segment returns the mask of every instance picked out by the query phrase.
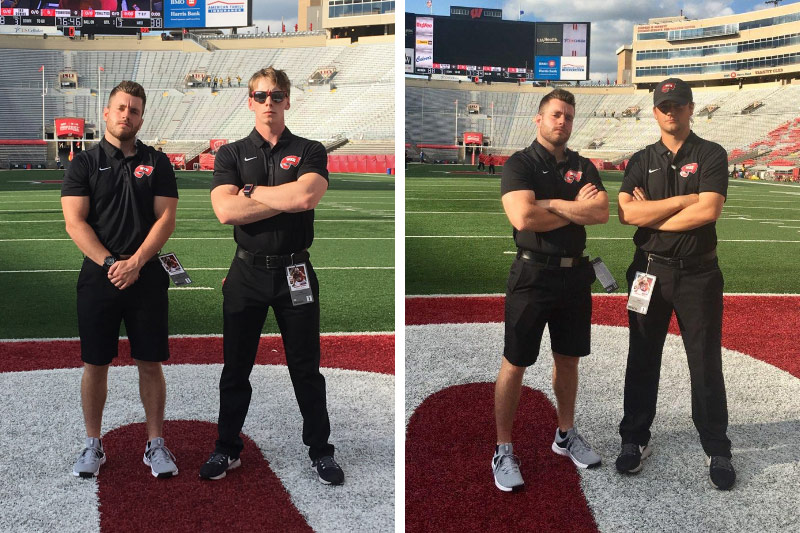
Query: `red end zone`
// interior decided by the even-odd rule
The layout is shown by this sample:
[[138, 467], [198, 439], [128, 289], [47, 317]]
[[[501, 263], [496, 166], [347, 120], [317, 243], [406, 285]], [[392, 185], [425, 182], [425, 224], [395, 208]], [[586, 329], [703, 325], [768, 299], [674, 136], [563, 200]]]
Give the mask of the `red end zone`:
[[[321, 335], [321, 366], [388, 374], [394, 374], [394, 334], [359, 335]], [[38, 340], [36, 341], [0, 342], [0, 372], [41, 370], [45, 369], [82, 367], [79, 340]], [[168, 364], [207, 364], [222, 363], [222, 337], [170, 337], [170, 357]], [[266, 365], [285, 365], [285, 354], [280, 336], [264, 336], [260, 342], [255, 364]], [[113, 365], [132, 365], [129, 342], [125, 340], [119, 342], [119, 354]]]
[[[726, 295], [724, 299], [723, 346], [749, 355], [788, 372], [796, 377], [800, 377], [800, 359], [796, 356], [797, 348], [793, 340], [800, 329], [800, 298], [793, 296], [752, 296]], [[456, 323], [502, 322], [504, 313], [504, 298], [500, 296], [450, 296], [438, 298], [409, 297], [406, 301], [406, 323], [410, 325]], [[594, 296], [593, 301], [593, 324], [627, 327], [626, 297], [622, 295], [609, 296]], [[670, 333], [680, 335], [674, 315], [670, 327]]]

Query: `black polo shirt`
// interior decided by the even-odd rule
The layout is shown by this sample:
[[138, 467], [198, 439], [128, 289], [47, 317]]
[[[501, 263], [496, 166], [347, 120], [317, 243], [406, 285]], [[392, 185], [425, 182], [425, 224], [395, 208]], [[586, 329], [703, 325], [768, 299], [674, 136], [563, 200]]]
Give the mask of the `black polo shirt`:
[[[327, 152], [321, 143], [295, 136], [286, 127], [274, 147], [268, 142], [254, 128], [248, 137], [221, 147], [216, 156], [211, 190], [220, 185], [229, 184], [240, 188], [249, 183], [259, 186], [275, 186], [296, 181], [301, 176], [308, 173], [318, 173], [328, 180]], [[272, 217], [251, 223], [234, 227], [234, 240], [244, 249], [254, 254], [271, 255], [284, 255], [304, 250], [311, 246], [313, 239], [314, 209], [295, 213], [284, 212]]]
[[[660, 140], [633, 155], [626, 168], [620, 191], [632, 195], [635, 187], [641, 187], [649, 200], [659, 200], [675, 196], [708, 192], [716, 192], [726, 197], [728, 182], [728, 163], [726, 150], [717, 143], [705, 140], [690, 132], [689, 136], [675, 155]], [[670, 257], [687, 257], [701, 255], [715, 249], [717, 242], [715, 222], [684, 232], [670, 232], [639, 226], [633, 238], [637, 247], [647, 252]]]
[[[580, 189], [588, 183], [593, 183], [599, 191], [605, 191], [597, 169], [590, 161], [571, 150], [565, 149], [566, 161], [557, 162], [554, 156], [535, 140], [529, 147], [512, 155], [504, 164], [501, 180], [501, 194], [519, 190], [533, 190], [537, 199], [553, 199], [574, 200]], [[513, 235], [518, 247], [540, 253], [554, 256], [575, 257], [582, 255], [586, 245], [586, 232], [584, 226], [572, 222], [567, 225], [547, 232], [518, 231], [514, 228]]]
[[156, 196], [178, 198], [178, 193], [176, 180], [172, 165], [166, 155], [136, 140], [136, 155], [126, 158], [122, 152], [103, 138], [98, 144], [76, 156], [66, 170], [62, 184], [61, 196], [88, 196], [90, 200], [90, 209], [87, 220], [103, 245], [113, 254], [134, 254], [142, 244], [156, 220], [153, 203]]

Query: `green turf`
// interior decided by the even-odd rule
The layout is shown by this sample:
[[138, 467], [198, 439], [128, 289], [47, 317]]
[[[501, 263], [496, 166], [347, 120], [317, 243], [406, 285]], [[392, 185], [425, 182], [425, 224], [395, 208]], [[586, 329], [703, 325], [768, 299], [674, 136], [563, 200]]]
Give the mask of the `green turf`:
[[[333, 174], [330, 181], [330, 187], [316, 211], [315, 240], [310, 252], [320, 280], [321, 324], [323, 332], [393, 331], [394, 327], [394, 177], [381, 175]], [[75, 309], [75, 284], [83, 256], [65, 232], [60, 206], [60, 183], [42, 183], [61, 179], [61, 173], [54, 171], [0, 171], [0, 293], [4, 296], [0, 310], [0, 338], [45, 338], [78, 336]], [[194, 282], [191, 287], [205, 290], [170, 290], [170, 331], [174, 334], [203, 334], [222, 333], [222, 295], [220, 287], [235, 250], [232, 227], [219, 224], [212, 211], [208, 194], [211, 172], [178, 172], [179, 198], [177, 228], [163, 250], [177, 253]], [[273, 317], [266, 320], [265, 333], [278, 332]], [[67, 270], [63, 272], [20, 272], [31, 271]]]
[[[405, 184], [406, 206], [406, 294], [479, 294], [504, 292], [508, 269], [515, 249], [511, 227], [503, 212], [499, 188], [499, 176], [475, 175], [473, 166], [413, 165], [407, 170]], [[725, 292], [784, 293], [800, 293], [800, 190], [798, 186], [732, 181], [721, 219], [717, 222], [718, 252], [725, 279]], [[607, 224], [587, 227], [589, 255], [602, 257], [619, 283], [623, 280], [634, 249], [632, 238], [635, 228], [619, 224], [617, 217], [617, 196], [622, 176], [621, 172], [601, 172], [602, 178], [609, 193], [611, 218]], [[592, 289], [602, 292], [599, 282]]]

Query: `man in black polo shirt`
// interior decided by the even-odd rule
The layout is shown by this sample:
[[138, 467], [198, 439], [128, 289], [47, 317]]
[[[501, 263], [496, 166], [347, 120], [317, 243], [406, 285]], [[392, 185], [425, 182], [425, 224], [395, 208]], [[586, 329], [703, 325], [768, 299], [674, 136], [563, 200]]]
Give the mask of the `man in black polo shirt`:
[[541, 100], [537, 116], [537, 137], [531, 146], [511, 156], [502, 168], [501, 189], [504, 209], [514, 229], [513, 234], [518, 250], [516, 260], [511, 264], [505, 303], [505, 349], [495, 388], [495, 413], [497, 429], [497, 444], [492, 463], [496, 487], [504, 491], [520, 490], [524, 485], [517, 456], [513, 452], [511, 435], [514, 416], [518, 405], [525, 369], [536, 361], [545, 325], [549, 327], [554, 362], [553, 386], [557, 402], [558, 427], [551, 448], [555, 453], [570, 457], [579, 468], [597, 467], [602, 461], [573, 425], [578, 381], [578, 365], [580, 358], [590, 354], [591, 303], [591, 285], [595, 278], [593, 269], [584, 253], [586, 242], [585, 225], [606, 223], [608, 219], [608, 198], [596, 168], [589, 160], [566, 148], [572, 129], [575, 112], [575, 97], [566, 90], [556, 89]]
[[174, 230], [178, 194], [174, 172], [167, 157], [135, 139], [142, 124], [146, 98], [143, 86], [126, 80], [112, 90], [104, 115], [107, 130], [99, 144], [77, 155], [65, 173], [62, 188], [62, 205], [67, 232], [85, 256], [77, 287], [78, 321], [84, 367], [81, 389], [82, 404], [87, 435], [86, 444], [73, 469], [73, 475], [88, 478], [97, 475], [106, 458], [100, 439], [103, 410], [107, 394], [107, 369], [117, 352], [120, 323], [124, 319], [133, 357], [138, 367], [141, 399], [145, 410], [148, 441], [143, 459], [155, 477], [170, 477], [178, 473], [173, 456], [164, 444], [162, 435], [166, 390], [161, 364], [168, 359], [168, 276], [157, 259], [157, 253]]
[[728, 417], [721, 357], [721, 337], [723, 302], [723, 277], [717, 262], [715, 223], [722, 211], [728, 185], [727, 154], [720, 145], [700, 138], [690, 130], [694, 105], [690, 86], [678, 78], [669, 78], [655, 87], [653, 112], [661, 131], [661, 139], [632, 156], [627, 167], [619, 195], [619, 218], [621, 223], [639, 226], [633, 238], [637, 249], [627, 275], [629, 289], [644, 280], [653, 287], [648, 308], [629, 311], [630, 340], [625, 382], [624, 415], [619, 428], [623, 448], [616, 462], [617, 469], [625, 474], [641, 471], [643, 459], [650, 455], [650, 427], [655, 417], [662, 351], [673, 309], [677, 317], [689, 364], [692, 394], [692, 417], [706, 455], [711, 483], [718, 489], [730, 489], [735, 481], [735, 472], [731, 463], [731, 444], [726, 434]]
[[237, 251], [223, 286], [224, 344], [224, 366], [220, 380], [220, 407], [215, 450], [199, 472], [203, 479], [222, 479], [228, 470], [238, 467], [243, 443], [240, 434], [248, 409], [252, 392], [249, 376], [254, 364], [261, 333], [270, 306], [273, 310], [283, 339], [289, 373], [303, 419], [303, 442], [308, 446], [313, 468], [323, 484], [342, 484], [345, 476], [334, 458], [334, 446], [328, 443], [330, 428], [327, 410], [325, 381], [320, 371], [320, 330], [319, 285], [307, 251], [313, 240], [314, 209], [328, 188], [327, 154], [321, 143], [294, 136], [285, 125], [284, 114], [289, 107], [290, 82], [285, 72], [270, 67], [256, 72], [249, 81], [249, 109], [255, 113], [255, 127], [248, 137], [221, 147], [216, 157], [211, 190], [212, 205], [220, 223], [233, 225]]

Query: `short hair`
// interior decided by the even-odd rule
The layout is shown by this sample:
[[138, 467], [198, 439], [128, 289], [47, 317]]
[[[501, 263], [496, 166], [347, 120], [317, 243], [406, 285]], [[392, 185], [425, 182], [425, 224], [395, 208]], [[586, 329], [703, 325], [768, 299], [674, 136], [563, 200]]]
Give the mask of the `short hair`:
[[575, 108], [575, 99], [574, 95], [570, 92], [564, 89], [558, 88], [560, 89], [555, 89], [543, 97], [539, 105], [538, 112], [541, 113], [543, 108], [549, 101], [554, 99], [562, 101]]
[[248, 83], [249, 92], [253, 92], [259, 81], [264, 78], [270, 79], [279, 89], [286, 92], [287, 97], [290, 96], [290, 91], [291, 83], [288, 76], [285, 71], [276, 69], [271, 66], [270, 67], [264, 68], [254, 73], [251, 77]]
[[144, 114], [146, 103], [146, 94], [143, 86], [133, 81], [127, 81], [127, 80], [119, 83], [110, 93], [108, 101], [110, 103], [111, 99], [119, 92], [125, 93], [135, 97], [141, 98], [143, 106], [142, 110], [142, 114]]

